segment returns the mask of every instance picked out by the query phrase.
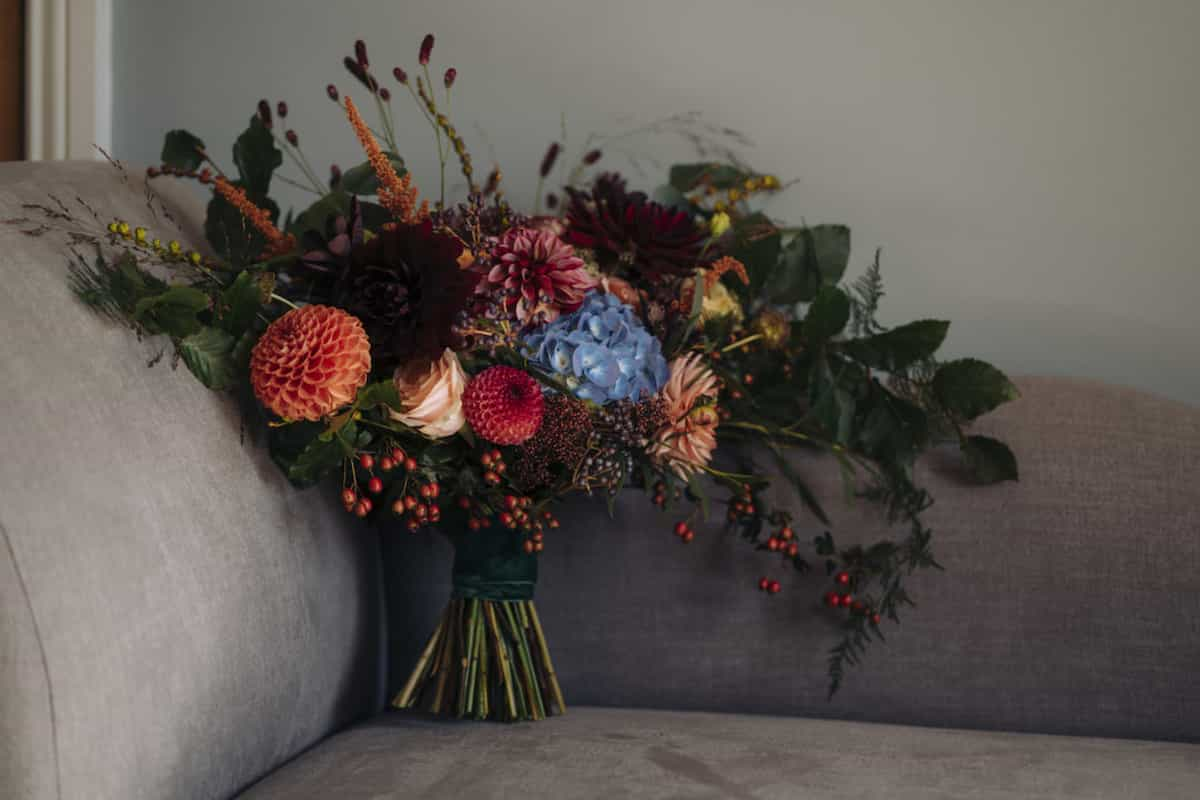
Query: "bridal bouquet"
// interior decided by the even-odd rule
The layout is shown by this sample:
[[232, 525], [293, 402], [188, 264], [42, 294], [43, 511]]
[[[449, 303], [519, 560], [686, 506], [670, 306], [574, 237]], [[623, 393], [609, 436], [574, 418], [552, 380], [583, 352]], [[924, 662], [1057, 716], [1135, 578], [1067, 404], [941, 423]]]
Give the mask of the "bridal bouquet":
[[[650, 196], [603, 168], [602, 138], [574, 153], [550, 143], [538, 173], [538, 212], [511, 207], [499, 168], [480, 178], [449, 111], [457, 70], [431, 76], [432, 35], [420, 45], [417, 71], [375, 69], [361, 40], [344, 62], [353, 83], [325, 88], [365, 155], [363, 163], [322, 176], [302, 151], [285, 103], [262, 101], [224, 163], [192, 132], [172, 130], [149, 177], [187, 179], [210, 189], [203, 247], [162, 240], [133, 220], [113, 220], [95, 234], [96, 258], [76, 259], [73, 286], [83, 302], [146, 337], [156, 337], [204, 385], [242, 398], [248, 427], [264, 430], [273, 461], [298, 488], [334, 481], [348, 515], [391, 520], [415, 533], [438, 526], [456, 546], [452, 599], [394, 705], [453, 715], [506, 720], [538, 719], [565, 706], [533, 599], [539, 553], [554, 541], [556, 503], [575, 492], [611, 498], [624, 489], [641, 489], [682, 544], [693, 541], [698, 520], [715, 514], [763, 555], [763, 597], [780, 594], [786, 582], [842, 621], [844, 636], [830, 652], [831, 691], [909, 598], [903, 581], [914, 569], [937, 566], [922, 515], [933, 499], [913, 481], [914, 460], [934, 443], [955, 442], [982, 483], [1017, 478], [1016, 461], [1004, 443], [968, 432], [969, 423], [1017, 394], [1004, 374], [978, 359], [935, 360], [949, 323], [931, 318], [887, 329], [875, 319], [882, 292], [877, 251], [859, 279], [845, 283], [851, 233], [842, 225], [787, 225], [758, 210], [763, 199], [786, 188], [777, 177], [748, 167], [732, 155], [676, 165]], [[796, 448], [830, 453], [852, 491], [884, 506], [898, 537], [866, 545], [836, 545], [821, 507], [787, 457]], [[439, 191], [422, 195], [404, 164], [409, 143], [396, 136], [394, 95], [407, 95], [429, 126], [441, 167]], [[312, 205], [283, 217], [270, 195], [277, 180], [312, 191]], [[765, 492], [773, 474], [793, 485], [795, 506], [773, 505]], [[458, 198], [447, 197], [447, 167], [460, 173]], [[72, 218], [67, 209], [46, 208], [51, 218]]]

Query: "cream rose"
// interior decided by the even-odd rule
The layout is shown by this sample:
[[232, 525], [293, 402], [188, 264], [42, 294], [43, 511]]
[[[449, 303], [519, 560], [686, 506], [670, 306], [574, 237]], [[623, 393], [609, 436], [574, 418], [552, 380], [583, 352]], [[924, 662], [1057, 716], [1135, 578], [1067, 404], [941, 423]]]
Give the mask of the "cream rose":
[[465, 421], [461, 400], [467, 379], [455, 353], [447, 348], [441, 358], [427, 363], [419, 362], [409, 364], [397, 369], [394, 380], [402, 405], [402, 412], [391, 411], [393, 418], [433, 438], [443, 438], [458, 433]]

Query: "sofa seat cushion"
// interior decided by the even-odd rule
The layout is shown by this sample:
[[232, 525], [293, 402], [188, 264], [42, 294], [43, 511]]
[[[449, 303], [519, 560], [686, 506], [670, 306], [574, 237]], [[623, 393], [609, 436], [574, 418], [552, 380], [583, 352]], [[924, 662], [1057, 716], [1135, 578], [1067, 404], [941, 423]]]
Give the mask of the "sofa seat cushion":
[[330, 738], [249, 789], [243, 800], [330, 798], [342, 800], [397, 798], [641, 798], [809, 798], [890, 798], [894, 800], [1058, 798], [1194, 800], [1200, 781], [1200, 745], [969, 731], [779, 717], [597, 708], [571, 708], [567, 715], [539, 723], [505, 726], [492, 723], [449, 722], [390, 712]]

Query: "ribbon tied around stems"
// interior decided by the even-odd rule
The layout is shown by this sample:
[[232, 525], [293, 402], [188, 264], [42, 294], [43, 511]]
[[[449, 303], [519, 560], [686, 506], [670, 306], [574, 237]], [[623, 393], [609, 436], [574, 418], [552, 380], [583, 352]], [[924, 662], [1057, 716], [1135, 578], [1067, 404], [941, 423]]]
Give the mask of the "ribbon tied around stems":
[[452, 576], [453, 596], [457, 598], [474, 598], [497, 601], [529, 600], [533, 598], [538, 569], [538, 558], [523, 551], [523, 535], [519, 532], [493, 528], [454, 535], [455, 556]]

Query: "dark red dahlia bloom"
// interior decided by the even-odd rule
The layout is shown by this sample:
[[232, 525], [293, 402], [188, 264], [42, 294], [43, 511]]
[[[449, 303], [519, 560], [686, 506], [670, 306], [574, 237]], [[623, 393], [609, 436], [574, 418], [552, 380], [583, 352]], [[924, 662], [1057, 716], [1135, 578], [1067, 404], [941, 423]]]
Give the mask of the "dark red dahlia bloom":
[[353, 248], [348, 266], [338, 278], [334, 302], [361, 319], [371, 341], [373, 358], [377, 366], [385, 368], [401, 364], [417, 356], [435, 358], [455, 343], [454, 325], [459, 314], [470, 302], [479, 278], [476, 273], [461, 268], [458, 260], [463, 248], [453, 236], [435, 232], [429, 220], [422, 223], [385, 228], [375, 237]]
[[613, 173], [606, 173], [597, 177], [590, 193], [568, 188], [570, 202], [567, 211], [568, 226], [564, 239], [572, 245], [593, 250], [602, 267], [609, 269], [624, 267], [653, 280], [690, 274], [697, 266], [707, 234], [686, 213], [651, 201], [641, 192], [627, 192], [624, 179]]

